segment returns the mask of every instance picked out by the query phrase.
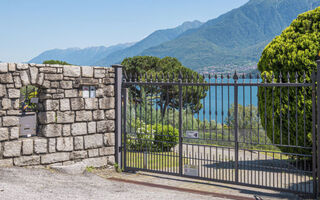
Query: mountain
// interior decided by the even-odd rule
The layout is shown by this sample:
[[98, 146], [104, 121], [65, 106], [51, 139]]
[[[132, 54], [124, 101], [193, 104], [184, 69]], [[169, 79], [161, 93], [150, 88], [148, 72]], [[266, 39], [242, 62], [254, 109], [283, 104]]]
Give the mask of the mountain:
[[94, 65], [94, 63], [98, 60], [100, 60], [107, 55], [115, 51], [117, 51], [128, 47], [134, 44], [132, 43], [127, 43], [125, 44], [121, 44], [115, 45], [108, 47], [101, 46], [84, 48], [84, 49], [79, 48], [57, 49], [49, 50], [42, 53], [36, 57], [29, 61], [29, 63], [41, 63], [45, 60], [60, 60], [65, 61], [72, 64], [79, 65]]
[[109, 65], [119, 63], [125, 58], [135, 56], [140, 53], [144, 50], [149, 48], [155, 46], [159, 45], [165, 42], [170, 41], [176, 38], [181, 34], [188, 30], [191, 30], [197, 28], [203, 24], [199, 21], [195, 20], [196, 21], [189, 22], [185, 22], [181, 25], [177, 27], [169, 29], [159, 30], [156, 31], [151, 34], [145, 38], [133, 45], [129, 47], [112, 53], [95, 63], [97, 65]]
[[216, 18], [208, 21], [196, 29], [189, 30], [183, 33], [173, 40], [154, 46], [143, 51], [138, 55], [147, 55], [161, 57], [170, 56], [178, 58], [185, 66], [195, 69], [211, 66], [222, 66], [233, 65], [240, 66], [256, 64], [264, 48], [273, 38], [281, 33], [299, 14], [320, 6], [320, 0], [251, 0], [242, 6]]

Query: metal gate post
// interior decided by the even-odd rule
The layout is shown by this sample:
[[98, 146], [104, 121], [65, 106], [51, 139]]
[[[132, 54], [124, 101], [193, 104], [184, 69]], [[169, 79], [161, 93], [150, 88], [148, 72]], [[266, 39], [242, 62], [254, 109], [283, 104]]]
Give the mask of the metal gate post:
[[239, 180], [238, 161], [239, 148], [238, 137], [238, 84], [237, 86], [238, 77], [236, 71], [233, 77], [234, 81], [234, 120], [236, 121], [234, 121], [235, 145], [235, 182], [237, 183]]
[[182, 94], [182, 84], [181, 86], [182, 80], [182, 75], [180, 71], [179, 76], [179, 175], [182, 176], [183, 174], [183, 168], [182, 163], [183, 165], [182, 153], [183, 149], [182, 136], [183, 136], [182, 131], [182, 107], [183, 103]]
[[123, 66], [121, 65], [112, 65], [115, 71], [115, 119], [115, 161], [118, 165], [121, 170], [122, 166], [121, 148], [122, 138], [121, 124], [122, 118], [121, 114], [122, 114], [121, 110], [122, 104], [122, 97], [121, 93], [122, 89], [122, 70]]
[[320, 98], [319, 100], [320, 94], [320, 54], [319, 52], [319, 56], [316, 62], [317, 64], [317, 87], [317, 93], [316, 97], [317, 103], [317, 148], [317, 169], [317, 187], [316, 194], [319, 195], [320, 187], [319, 180], [320, 182], [320, 174], [319, 170], [320, 164], [320, 127], [319, 129], [320, 123]]

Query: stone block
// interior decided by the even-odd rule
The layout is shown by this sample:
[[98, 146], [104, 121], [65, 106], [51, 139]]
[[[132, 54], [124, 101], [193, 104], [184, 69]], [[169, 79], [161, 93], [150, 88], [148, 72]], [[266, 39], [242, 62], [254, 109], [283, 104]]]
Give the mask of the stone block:
[[6, 96], [6, 89], [5, 85], [0, 84], [0, 97], [2, 97]]
[[13, 79], [12, 74], [0, 74], [0, 83], [8, 84], [9, 83], [13, 83]]
[[37, 82], [38, 73], [38, 69], [35, 67], [30, 67], [30, 73], [31, 81], [30, 79], [31, 83], [32, 84], [36, 84]]
[[40, 72], [48, 74], [53, 74], [57, 73], [57, 69], [52, 67], [41, 67], [39, 70]]
[[99, 155], [99, 150], [97, 149], [89, 149], [88, 152], [88, 157], [98, 157]]
[[102, 157], [100, 157], [90, 158], [84, 159], [83, 162], [86, 166], [99, 167], [107, 166], [108, 164], [108, 157], [106, 156]]
[[61, 88], [64, 89], [72, 89], [72, 81], [61, 81], [60, 84]]
[[96, 98], [100, 98], [105, 96], [104, 93], [104, 92], [103, 88], [98, 88], [96, 91]]
[[21, 111], [22, 110], [8, 110], [7, 112], [7, 116], [16, 116], [20, 115]]
[[11, 99], [5, 98], [3, 98], [2, 101], [2, 108], [3, 110], [7, 110], [12, 109], [12, 103]]
[[0, 141], [10, 140], [9, 139], [9, 129], [7, 128], [0, 127]]
[[35, 153], [39, 154], [42, 153], [47, 153], [47, 139], [42, 139], [38, 138], [40, 139], [35, 139], [34, 142], [34, 149]]
[[84, 136], [84, 145], [85, 149], [98, 148], [102, 146], [103, 146], [103, 135], [101, 134], [96, 134], [92, 135], [88, 135]]
[[9, 159], [0, 159], [0, 167], [12, 167], [13, 165], [13, 159], [11, 158]]
[[104, 78], [105, 76], [105, 69], [94, 69], [94, 78]]
[[96, 126], [96, 122], [89, 122], [88, 125], [88, 133], [90, 134], [97, 133]]
[[38, 117], [38, 121], [39, 119], [40, 124], [46, 124], [55, 123], [56, 119], [56, 113], [52, 111], [48, 111], [50, 112], [39, 112]]
[[73, 136], [82, 135], [88, 134], [87, 133], [87, 123], [73, 123], [71, 127], [71, 132]]
[[113, 85], [106, 85], [108, 86], [104, 86], [103, 91], [104, 89], [104, 95], [107, 97], [114, 97], [115, 95], [115, 89]]
[[25, 139], [27, 140], [23, 140], [22, 145], [22, 154], [25, 155], [29, 155], [33, 154], [33, 139]]
[[33, 156], [24, 156], [16, 158], [14, 158], [14, 165], [17, 166], [25, 166], [36, 165], [40, 165], [40, 157], [39, 155], [35, 155]]
[[84, 142], [82, 141], [84, 141], [82, 136], [76, 136], [78, 137], [74, 137], [74, 149], [77, 150], [82, 150], [84, 147]]
[[74, 112], [72, 111], [68, 111], [62, 112], [58, 111], [57, 114], [57, 123], [63, 123], [61, 124], [68, 123], [73, 123], [74, 121]]
[[61, 138], [57, 138], [57, 151], [72, 151], [73, 149], [73, 137], [65, 137]]
[[70, 109], [70, 100], [68, 99], [60, 99], [60, 110], [63, 111], [69, 111]]
[[55, 82], [53, 80], [50, 84], [50, 87], [53, 88], [59, 88], [59, 84], [60, 86], [59, 82]]
[[19, 117], [15, 116], [4, 116], [3, 119], [3, 125], [4, 127], [13, 126], [18, 126], [19, 124]]
[[65, 124], [64, 126], [63, 124], [63, 128], [62, 135], [65, 136], [70, 136], [71, 134], [71, 125], [69, 124]]
[[80, 68], [79, 66], [75, 66], [67, 65], [69, 66], [64, 66], [63, 71], [63, 75], [69, 77], [80, 77]]
[[8, 94], [9, 98], [20, 98], [20, 90], [18, 89], [8, 89]]
[[0, 73], [7, 73], [8, 71], [8, 63], [0, 63]]
[[73, 151], [70, 156], [71, 158], [72, 159], [77, 160], [78, 159], [82, 159], [87, 157], [87, 151]]
[[13, 103], [13, 109], [20, 110], [19, 108], [20, 106], [20, 99], [17, 99], [12, 101]]
[[22, 84], [20, 76], [14, 76], [14, 82], [15, 88], [21, 88], [22, 86]]
[[106, 118], [110, 120], [114, 120], [115, 118], [115, 110], [113, 109], [109, 110], [106, 110], [105, 113]]
[[10, 142], [6, 142], [4, 143], [4, 147], [3, 156], [6, 157], [13, 157], [20, 156], [21, 149], [22, 143], [21, 141], [8, 141]]
[[46, 125], [43, 125], [42, 132], [42, 134], [46, 137], [56, 137], [61, 136], [62, 132], [62, 125], [60, 124], [50, 124]]
[[53, 100], [47, 99], [49, 100], [45, 100], [44, 104], [46, 112], [47, 111], [54, 111], [59, 110], [59, 100]]
[[16, 71], [16, 64], [14, 63], [9, 63], [8, 66], [9, 71], [12, 72]]
[[112, 165], [112, 167], [115, 163], [115, 156], [114, 155], [110, 155], [109, 157], [108, 155], [108, 165]]
[[82, 98], [72, 98], [71, 101], [71, 109], [74, 110], [81, 110], [85, 108], [84, 105], [84, 99]]
[[22, 85], [26, 86], [30, 84], [30, 81], [29, 76], [27, 72], [28, 71], [21, 71], [20, 73], [20, 77]]
[[50, 81], [44, 80], [42, 86], [42, 88], [50, 88], [51, 84]]
[[98, 133], [102, 133], [111, 132], [115, 130], [115, 125], [114, 120], [106, 120], [102, 121], [98, 121], [97, 124], [97, 131]]
[[37, 79], [37, 84], [41, 86], [42, 84], [43, 86], [44, 80], [44, 73], [39, 73]]
[[82, 68], [81, 66], [82, 73], [82, 77], [92, 78], [93, 76], [93, 67], [87, 66], [83, 66]]
[[99, 148], [99, 155], [101, 156], [110, 155], [114, 155], [115, 153], [115, 147], [101, 147], [103, 148]]
[[11, 127], [10, 130], [10, 138], [11, 140], [16, 139], [20, 138], [19, 137], [19, 131], [20, 133], [19, 127]]
[[48, 149], [49, 153], [50, 153], [56, 152], [56, 138], [49, 138], [48, 143]]
[[41, 155], [41, 164], [49, 164], [59, 162], [65, 161], [69, 160], [70, 156], [70, 153], [68, 152], [59, 152], [57, 153], [47, 154]]
[[113, 133], [105, 133], [104, 136], [104, 145], [107, 146], [114, 146], [115, 144], [115, 134]]
[[104, 120], [105, 118], [105, 114], [104, 110], [96, 110], [94, 111], [93, 112], [93, 120]]
[[77, 122], [84, 121], [92, 121], [92, 112], [90, 111], [76, 111], [76, 120]]
[[115, 102], [114, 98], [103, 98], [99, 99], [99, 108], [102, 109], [114, 109], [115, 107]]
[[98, 109], [98, 99], [96, 98], [86, 98], [85, 101], [85, 109], [88, 110], [94, 110]]
[[18, 63], [16, 66], [17, 69], [20, 70], [25, 70], [29, 68], [29, 65], [28, 64]]
[[78, 97], [78, 90], [76, 89], [73, 89], [69, 90], [65, 90], [65, 97], [67, 98], [71, 98]]
[[45, 74], [45, 80], [54, 81], [59, 81], [63, 80], [63, 75], [61, 74]]

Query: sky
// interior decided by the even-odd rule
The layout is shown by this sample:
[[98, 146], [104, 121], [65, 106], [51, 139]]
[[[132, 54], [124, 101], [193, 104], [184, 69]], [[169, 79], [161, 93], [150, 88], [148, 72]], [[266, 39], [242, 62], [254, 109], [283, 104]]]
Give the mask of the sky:
[[0, 61], [7, 62], [26, 62], [46, 50], [58, 48], [62, 49], [74, 47], [108, 46], [123, 43], [139, 41], [156, 30], [176, 27], [186, 21], [198, 20], [204, 22], [217, 17], [248, 2], [248, 0], [0, 0]]

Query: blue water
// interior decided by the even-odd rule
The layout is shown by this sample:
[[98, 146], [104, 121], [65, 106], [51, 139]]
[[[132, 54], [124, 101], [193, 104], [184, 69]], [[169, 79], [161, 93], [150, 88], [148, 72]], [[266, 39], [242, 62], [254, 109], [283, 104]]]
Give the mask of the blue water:
[[[211, 86], [209, 91], [207, 93], [207, 97], [200, 101], [204, 105], [204, 109], [201, 109], [199, 113], [199, 119], [203, 121], [205, 115], [205, 119], [209, 121], [214, 120], [220, 123], [227, 118], [228, 110], [234, 103], [234, 86]], [[251, 104], [254, 106], [257, 106], [258, 100], [257, 96], [258, 88], [257, 86], [251, 86], [251, 102], [250, 99], [250, 86], [238, 86], [238, 104], [247, 106]], [[245, 79], [245, 83], [249, 83], [250, 79]], [[243, 79], [237, 82], [242, 84]], [[227, 83], [226, 78], [222, 82]], [[229, 101], [228, 98], [228, 87], [229, 89]], [[211, 108], [211, 119], [209, 112]], [[221, 79], [218, 79], [217, 82], [221, 82]], [[195, 114], [195, 117], [198, 118], [198, 114]], [[230, 83], [233, 83], [233, 80], [230, 80]], [[214, 114], [217, 110], [217, 116]], [[223, 112], [223, 119], [222, 116], [222, 110]], [[257, 80], [251, 80], [256, 81]], [[202, 112], [205, 111], [205, 113]]]

